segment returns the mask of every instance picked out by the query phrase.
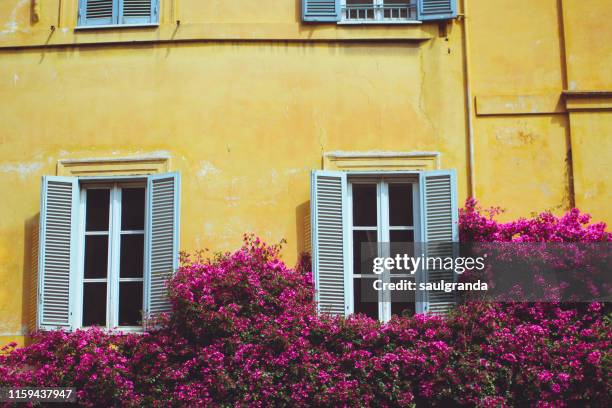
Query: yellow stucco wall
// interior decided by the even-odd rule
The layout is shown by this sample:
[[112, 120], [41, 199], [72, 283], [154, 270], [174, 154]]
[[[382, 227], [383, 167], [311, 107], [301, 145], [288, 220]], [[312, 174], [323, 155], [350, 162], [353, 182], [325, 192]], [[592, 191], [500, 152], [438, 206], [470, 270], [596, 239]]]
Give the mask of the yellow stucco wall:
[[[552, 112], [551, 106], [543, 102], [548, 98], [559, 99], [564, 88], [561, 61], [562, 50], [560, 41], [558, 0], [544, 0], [526, 3], [507, 0], [488, 1], [474, 0], [469, 2], [467, 22], [471, 27], [470, 44], [472, 91], [479, 104], [475, 124], [476, 195], [484, 205], [502, 206], [506, 211], [501, 218], [510, 219], [546, 210], [561, 211], [569, 206], [566, 160], [567, 142], [566, 138], [567, 118], [563, 113]], [[521, 109], [521, 100], [533, 96], [534, 102]], [[500, 98], [497, 104], [489, 99], [494, 96]]]
[[[472, 113], [474, 127], [475, 193], [484, 204], [505, 206], [507, 219], [548, 209], [560, 213], [572, 203], [567, 150], [572, 147], [577, 204], [594, 212], [598, 219], [611, 220], [607, 182], [601, 184], [601, 173], [609, 161], [609, 150], [598, 150], [611, 130], [608, 113], [567, 114], [561, 94], [567, 83], [562, 13], [556, 0], [523, 3], [506, 0], [471, 0], [466, 19], [453, 21], [444, 29], [437, 24], [356, 27], [300, 23], [299, 1], [270, 0], [264, 9], [251, 1], [162, 0], [159, 28], [83, 31], [75, 30], [77, 0], [41, 3], [39, 22], [32, 23], [29, 0], [0, 1], [0, 189], [12, 192], [3, 196], [0, 240], [0, 344], [23, 336], [27, 322], [32, 225], [39, 211], [40, 176], [55, 173], [58, 160], [109, 157], [168, 156], [172, 170], [182, 172], [181, 247], [189, 252], [198, 249], [224, 250], [238, 247], [243, 232], [253, 232], [272, 243], [286, 237], [285, 260], [292, 265], [306, 245], [304, 220], [309, 209], [309, 172], [322, 166], [325, 151], [439, 152], [441, 168], [457, 168], [460, 202], [469, 195], [468, 136], [463, 29], [469, 23], [468, 63], [471, 104], [487, 114]], [[609, 90], [610, 84], [598, 79], [587, 85]], [[588, 63], [582, 63], [580, 76], [588, 78]], [[572, 47], [584, 47], [580, 36]], [[604, 54], [610, 49], [602, 45], [597, 52]], [[599, 161], [589, 160], [598, 151]]]
[[612, 8], [609, 1], [603, 0], [580, 1], [576, 0], [564, 0], [563, 5], [563, 15], [564, 19], [568, 90], [575, 92], [579, 95], [581, 91], [596, 91], [592, 94], [568, 98], [569, 117], [572, 149], [573, 153], [576, 205], [593, 215], [595, 219], [612, 223], [612, 167], [611, 163], [612, 141], [612, 47], [608, 39], [612, 37]]
[[563, 21], [565, 37], [568, 90], [612, 90], [612, 54], [609, 41], [612, 31], [610, 20], [612, 16], [612, 8], [608, 0], [591, 0], [587, 1], [575, 0], [563, 0]]
[[612, 111], [586, 111], [582, 112], [572, 112], [570, 116], [572, 147], [574, 162], [579, 164], [574, 171], [576, 202], [576, 206], [592, 214], [595, 220], [605, 220], [611, 225], [612, 187], [612, 163], [611, 159], [612, 145]]

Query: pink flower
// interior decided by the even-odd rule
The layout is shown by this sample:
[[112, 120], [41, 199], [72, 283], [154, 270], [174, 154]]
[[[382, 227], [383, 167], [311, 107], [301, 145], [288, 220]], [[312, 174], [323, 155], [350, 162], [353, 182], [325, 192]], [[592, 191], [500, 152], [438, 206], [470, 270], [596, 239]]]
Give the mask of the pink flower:
[[502, 357], [502, 359], [508, 362], [514, 363], [517, 362], [517, 359], [515, 355], [511, 353], [505, 353]]
[[552, 379], [552, 375], [549, 371], [545, 370], [544, 370], [539, 373], [538, 374], [538, 380], [542, 382], [548, 382]]
[[601, 356], [601, 353], [598, 351], [594, 351], [590, 353], [589, 353], [587, 357], [587, 362], [591, 364], [595, 365], [599, 364]]

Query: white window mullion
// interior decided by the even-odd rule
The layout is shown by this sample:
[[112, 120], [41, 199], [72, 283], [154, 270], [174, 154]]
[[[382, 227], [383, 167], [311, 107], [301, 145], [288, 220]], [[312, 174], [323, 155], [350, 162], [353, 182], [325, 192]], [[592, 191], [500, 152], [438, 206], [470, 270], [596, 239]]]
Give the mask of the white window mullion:
[[374, 3], [374, 17], [376, 21], [383, 21], [384, 19], [384, 7], [383, 9], [384, 4], [384, 0], [374, 0], [373, 5]]
[[354, 304], [354, 280], [355, 278], [353, 261], [354, 257], [353, 252], [353, 210], [352, 212], [353, 204], [353, 191], [351, 183], [347, 183], [347, 196], [345, 213], [347, 220], [346, 224], [349, 228], [345, 228], [345, 233], [344, 240], [349, 243], [346, 246], [346, 250], [348, 262], [351, 266], [351, 268], [344, 268], [345, 279], [344, 280], [346, 286], [345, 291], [345, 309], [347, 314], [353, 314], [355, 309]]
[[120, 24], [122, 19], [123, 11], [123, 0], [113, 0], [113, 24]]
[[121, 189], [115, 184], [112, 189], [111, 193], [110, 236], [110, 245], [109, 270], [108, 281], [107, 316], [108, 328], [114, 328], [118, 326], [118, 322], [119, 276], [120, 254], [120, 241], [121, 219]]
[[[381, 253], [378, 255], [385, 258], [391, 257], [390, 256], [389, 211], [389, 196], [388, 183], [384, 181], [378, 182], [379, 200], [379, 243]], [[379, 315], [381, 320], [385, 322], [389, 320], [391, 316], [391, 310], [390, 295], [389, 291], [381, 291], [379, 294], [380, 303], [379, 304]], [[386, 268], [381, 276], [384, 283], [390, 283], [390, 273]]]

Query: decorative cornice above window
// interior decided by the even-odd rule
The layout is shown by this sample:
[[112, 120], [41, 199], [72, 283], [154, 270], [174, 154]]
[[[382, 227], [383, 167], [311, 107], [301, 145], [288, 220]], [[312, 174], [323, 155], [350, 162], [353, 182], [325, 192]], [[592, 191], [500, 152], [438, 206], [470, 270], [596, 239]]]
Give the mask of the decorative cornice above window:
[[145, 175], [170, 172], [170, 158], [161, 156], [143, 156], [141, 157], [111, 158], [71, 159], [59, 160], [57, 164], [57, 176], [114, 176], [137, 175]]
[[440, 169], [440, 160], [441, 154], [438, 152], [410, 152], [376, 151], [360, 152], [350, 151], [333, 151], [324, 154], [323, 167], [327, 170], [433, 170]]

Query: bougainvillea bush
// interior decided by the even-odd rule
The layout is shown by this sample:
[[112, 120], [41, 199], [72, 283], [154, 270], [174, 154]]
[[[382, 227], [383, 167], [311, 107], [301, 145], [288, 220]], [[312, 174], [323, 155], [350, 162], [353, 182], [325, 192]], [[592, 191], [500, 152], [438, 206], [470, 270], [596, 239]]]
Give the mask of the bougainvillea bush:
[[595, 299], [608, 299], [612, 289], [610, 270], [612, 263], [612, 253], [609, 249], [612, 234], [607, 233], [605, 223], [590, 223], [590, 216], [574, 209], [557, 218], [550, 213], [543, 213], [536, 217], [504, 223], [496, 222], [495, 217], [500, 210], [495, 208], [484, 212], [480, 210], [475, 200], [469, 199], [460, 213], [460, 232], [462, 244], [461, 255], [484, 256], [487, 260], [484, 270], [472, 270], [460, 276], [460, 280], [467, 281], [483, 280], [489, 283], [489, 290], [483, 293], [473, 292], [462, 292], [464, 302], [473, 297], [477, 302], [485, 298], [490, 300], [512, 302], [519, 299], [524, 301], [571, 302], [585, 302]]
[[[604, 304], [596, 303], [569, 306], [555, 303], [471, 304], [458, 307], [449, 317], [431, 316], [395, 317], [385, 325], [362, 315], [347, 318], [318, 315], [313, 301], [313, 284], [307, 261], [289, 269], [279, 258], [279, 249], [247, 235], [242, 249], [210, 259], [188, 258], [168, 286], [174, 312], [156, 322], [156, 328], [144, 334], [109, 334], [96, 329], [80, 330], [73, 333], [51, 332], [35, 334], [34, 343], [24, 348], [6, 347], [0, 359], [0, 386], [69, 386], [78, 389], [78, 403], [87, 406], [496, 406], [609, 406], [611, 399], [612, 332]], [[575, 209], [559, 219], [547, 213], [536, 218], [502, 225], [480, 211], [471, 200], [460, 214], [462, 239], [488, 241], [520, 239], [548, 240], [553, 239], [603, 241], [611, 239], [602, 224], [589, 224], [589, 218]]]

